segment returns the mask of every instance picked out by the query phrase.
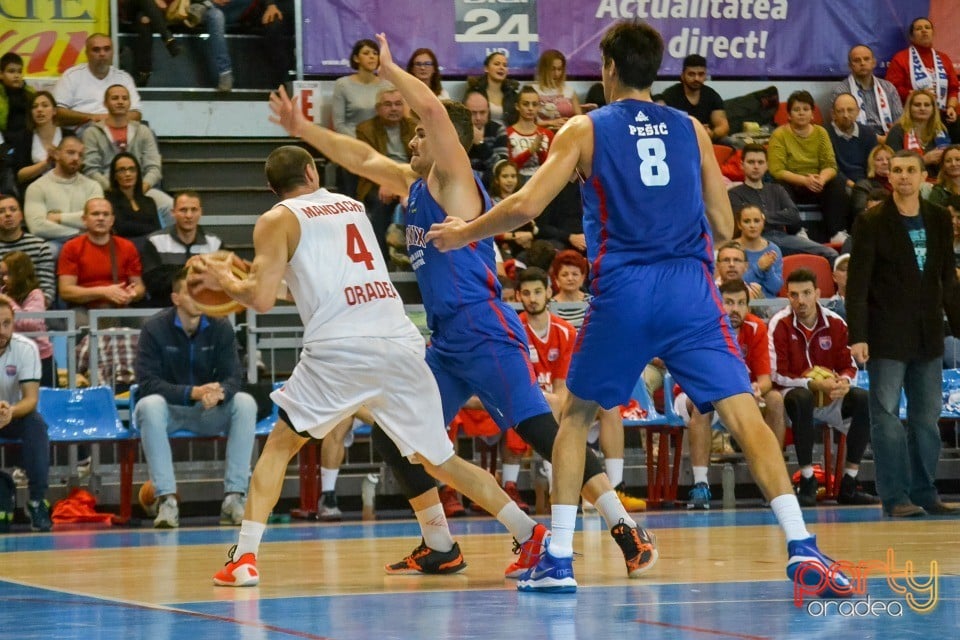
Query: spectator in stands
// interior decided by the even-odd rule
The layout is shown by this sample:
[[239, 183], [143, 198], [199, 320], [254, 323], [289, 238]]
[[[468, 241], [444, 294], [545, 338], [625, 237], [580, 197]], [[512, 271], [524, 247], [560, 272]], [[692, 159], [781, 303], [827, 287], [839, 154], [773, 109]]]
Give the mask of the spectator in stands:
[[804, 234], [800, 234], [801, 222], [798, 209], [783, 186], [779, 184], [763, 181], [767, 170], [767, 152], [763, 146], [751, 143], [742, 148], [742, 166], [744, 174], [744, 183], [727, 191], [734, 212], [748, 205], [756, 206], [766, 217], [762, 236], [778, 246], [784, 256], [800, 253], [820, 255], [832, 261], [837, 255], [836, 251], [829, 247], [813, 241]]
[[115, 216], [113, 230], [115, 234], [131, 241], [142, 255], [148, 235], [161, 229], [160, 220], [155, 202], [144, 194], [141, 169], [136, 157], [127, 152], [121, 152], [114, 156], [110, 163], [109, 176], [109, 188], [106, 193], [107, 200], [111, 203]]
[[903, 110], [901, 98], [896, 88], [887, 80], [876, 77], [874, 72], [877, 62], [873, 52], [867, 45], [857, 44], [848, 51], [848, 63], [851, 73], [846, 79], [835, 86], [832, 92], [831, 101], [835, 102], [837, 97], [843, 93], [850, 93], [855, 99], [859, 109], [857, 122], [873, 132], [880, 142], [884, 142], [886, 134], [894, 123], [901, 117]]
[[837, 180], [837, 164], [827, 131], [822, 127], [813, 123], [814, 101], [809, 91], [801, 90], [792, 93], [787, 100], [788, 123], [777, 128], [771, 136], [768, 147], [769, 168], [771, 175], [788, 189], [794, 201], [803, 204], [817, 203], [822, 210], [828, 238], [833, 242], [842, 242], [846, 239], [849, 226], [849, 203], [845, 186], [842, 180]]
[[589, 269], [588, 263], [585, 257], [577, 251], [569, 250], [564, 250], [557, 253], [549, 269], [551, 285], [554, 290], [553, 301], [559, 303], [579, 303], [577, 304], [563, 304], [554, 308], [554, 314], [578, 328], [582, 325], [592, 295], [584, 291], [584, 285]]
[[72, 131], [63, 129], [55, 124], [57, 104], [52, 94], [46, 91], [40, 91], [33, 95], [27, 122], [27, 134], [20, 136], [14, 150], [13, 167], [16, 172], [16, 178], [21, 192], [25, 192], [29, 184], [52, 169], [56, 164], [55, 151], [65, 135], [73, 135]]
[[82, 235], [65, 242], [58, 261], [58, 288], [61, 298], [68, 303], [87, 308], [126, 307], [144, 297], [145, 289], [141, 276], [140, 258], [134, 245], [130, 241], [112, 234], [114, 219], [113, 209], [109, 201], [101, 196], [86, 201], [82, 216], [85, 231]]
[[108, 87], [117, 84], [127, 87], [130, 97], [130, 119], [139, 121], [142, 117], [140, 110], [140, 97], [132, 77], [126, 72], [112, 66], [113, 54], [112, 40], [109, 36], [101, 33], [94, 33], [87, 38], [85, 48], [88, 62], [75, 65], [66, 70], [60, 77], [53, 92], [56, 99], [58, 122], [65, 126], [79, 126], [106, 119], [108, 114], [104, 101], [104, 94]]
[[515, 123], [507, 128], [508, 158], [517, 168], [523, 181], [528, 180], [545, 161], [554, 135], [552, 131], [537, 124], [537, 117], [540, 101], [537, 91], [531, 85], [526, 85], [519, 90], [516, 106], [518, 116]]
[[846, 321], [846, 308], [845, 304], [847, 279], [850, 254], [844, 253], [837, 258], [833, 265], [832, 277], [836, 287], [836, 293], [824, 303], [824, 307], [835, 313]]
[[[410, 159], [409, 143], [416, 133], [416, 121], [405, 114], [407, 107], [405, 100], [398, 90], [390, 85], [383, 85], [377, 94], [376, 115], [372, 118], [356, 125], [356, 138], [364, 142], [381, 154], [399, 163], [407, 163]], [[387, 255], [386, 235], [387, 229], [392, 220], [394, 211], [400, 201], [400, 194], [390, 193], [366, 178], [359, 178], [356, 197], [364, 203], [382, 252]]]
[[868, 194], [877, 189], [881, 189], [889, 193], [892, 188], [888, 179], [889, 171], [889, 163], [894, 153], [893, 149], [886, 144], [878, 144], [871, 151], [867, 159], [867, 174], [866, 178], [857, 182], [851, 192], [851, 208], [854, 216], [858, 215], [867, 208]]
[[723, 100], [715, 90], [705, 85], [707, 74], [707, 61], [702, 55], [692, 54], [683, 59], [680, 82], [669, 87], [654, 100], [687, 113], [702, 123], [714, 143], [722, 143], [731, 131], [724, 107]]
[[571, 117], [582, 113], [577, 95], [573, 87], [566, 82], [566, 57], [559, 51], [552, 48], [541, 53], [537, 66], [536, 77], [536, 82], [532, 87], [538, 92], [541, 102], [540, 108], [537, 116], [537, 124], [552, 130], [558, 130]]
[[518, 115], [516, 107], [518, 96], [519, 83], [513, 79], [507, 78], [509, 68], [507, 56], [498, 50], [487, 55], [484, 61], [485, 72], [482, 76], [468, 77], [465, 95], [472, 91], [477, 91], [481, 93], [487, 98], [489, 110], [489, 116], [491, 120], [506, 127], [514, 123]]
[[439, 63], [435, 54], [430, 48], [418, 48], [411, 55], [406, 66], [407, 72], [414, 76], [429, 86], [435, 95], [442, 100], [447, 100], [451, 98], [442, 85]]
[[184, 24], [204, 24], [209, 34], [209, 51], [211, 64], [217, 81], [217, 91], [228, 92], [233, 89], [234, 81], [232, 70], [232, 62], [226, 40], [226, 30], [228, 26], [247, 26], [254, 27], [261, 31], [266, 44], [264, 68], [268, 75], [266, 79], [270, 86], [275, 86], [285, 81], [292, 60], [289, 49], [281, 42], [292, 34], [294, 9], [292, 0], [197, 0], [193, 0], [190, 10], [191, 16]]
[[[533, 266], [518, 273], [518, 299], [524, 308], [520, 318], [525, 327], [533, 366], [540, 386], [555, 416], [559, 416], [562, 400], [566, 387], [565, 381], [577, 333], [574, 326], [548, 310], [551, 293], [547, 272]], [[646, 507], [645, 501], [628, 494], [623, 480], [624, 460], [623, 426], [619, 406], [600, 411], [600, 444], [604, 457], [605, 469], [620, 500], [628, 512], [643, 511]], [[519, 495], [516, 485], [520, 467], [520, 458], [504, 445], [501, 481], [506, 493], [518, 502]]]
[[560, 193], [548, 206], [542, 215], [537, 218], [538, 230], [537, 239], [550, 242], [556, 249], [562, 250], [571, 249], [585, 255], [586, 251], [586, 244], [583, 229], [583, 214], [580, 185], [578, 181], [574, 179], [567, 183]]
[[164, 305], [170, 298], [174, 278], [191, 256], [215, 252], [222, 247], [221, 239], [212, 233], [205, 232], [199, 223], [202, 216], [202, 207], [199, 194], [193, 191], [183, 191], [176, 195], [173, 212], [174, 224], [166, 229], [152, 233], [147, 239], [142, 256], [144, 280], [151, 299], [158, 305]]
[[257, 406], [252, 396], [239, 390], [242, 378], [236, 337], [229, 321], [202, 315], [186, 288], [186, 269], [181, 269], [173, 283], [172, 306], [151, 317], [142, 328], [136, 362], [140, 393], [134, 412], [141, 434], [145, 459], [158, 501], [154, 526], [158, 528], [175, 528], [179, 526], [179, 510], [176, 494], [176, 484], [168, 434], [185, 429], [200, 435], [227, 434], [225, 484], [225, 494], [220, 513], [220, 524], [241, 525], [250, 474]]
[[[356, 138], [358, 124], [376, 116], [376, 106], [380, 90], [389, 85], [375, 74], [379, 66], [379, 46], [374, 40], [362, 39], [354, 43], [350, 56], [350, 65], [356, 72], [350, 75], [341, 77], [334, 82], [332, 101], [333, 130], [339, 133]], [[358, 178], [338, 167], [337, 186], [340, 192], [351, 197], [357, 197]]]
[[927, 199], [932, 203], [942, 206], [946, 206], [947, 202], [951, 196], [960, 195], [960, 144], [954, 144], [945, 148], [941, 157], [941, 168], [938, 174], [937, 184], [932, 189]]
[[170, 56], [175, 57], [181, 53], [181, 47], [174, 37], [169, 28], [166, 16], [156, 0], [121, 0], [119, 4], [121, 19], [133, 23], [137, 38], [134, 48], [135, 81], [138, 86], [147, 86], [152, 72], [153, 64], [153, 33], [156, 32], [160, 37]]
[[[813, 272], [807, 269], [797, 269], [786, 278], [790, 305], [773, 316], [769, 324], [771, 364], [774, 382], [783, 392], [785, 410], [792, 427], [797, 458], [802, 474], [795, 491], [802, 506], [816, 506], [818, 485], [812, 465], [815, 421], [824, 423], [847, 435], [846, 461], [838, 497], [839, 504], [875, 504], [875, 498], [858, 490], [856, 479], [861, 459], [870, 439], [870, 422], [867, 391], [850, 385], [858, 372], [848, 345], [847, 325], [842, 318], [819, 304], [821, 295]], [[810, 370], [815, 367], [824, 375], [813, 376]]]
[[905, 102], [904, 113], [901, 118], [891, 129], [887, 138], [887, 143], [894, 152], [904, 149], [918, 153], [922, 156], [928, 176], [936, 177], [945, 147], [950, 146], [950, 138], [940, 119], [940, 114], [936, 108], [934, 95], [928, 90], [915, 90], [909, 94]]
[[17, 199], [10, 195], [0, 194], [0, 258], [14, 252], [23, 252], [29, 257], [39, 281], [39, 285], [44, 295], [45, 304], [48, 308], [56, 298], [56, 289], [54, 260], [49, 245], [39, 237], [23, 231], [23, 215]]
[[[716, 265], [717, 276], [716, 281], [718, 286], [734, 280], [743, 280], [749, 265], [745, 252], [738, 240], [730, 240], [720, 246], [717, 252]], [[757, 283], [748, 284], [752, 300], [762, 298], [762, 287]]]
[[894, 85], [905, 105], [910, 93], [915, 90], [924, 89], [931, 91], [938, 109], [947, 125], [951, 127], [951, 137], [956, 140], [960, 131], [958, 124], [958, 93], [960, 89], [955, 68], [951, 60], [944, 52], [933, 49], [934, 28], [931, 21], [925, 17], [920, 17], [913, 20], [908, 31], [909, 47], [894, 54], [887, 68], [886, 79]]
[[[3, 294], [11, 300], [11, 305], [17, 315], [21, 312], [44, 312], [48, 307], [33, 263], [28, 255], [22, 251], [14, 251], [3, 256], [0, 262], [0, 280]], [[46, 387], [56, 387], [56, 372], [53, 359], [53, 347], [47, 332], [46, 321], [42, 318], [32, 318], [16, 317], [14, 330], [19, 333], [36, 332], [40, 334], [29, 337], [37, 344], [41, 365], [40, 385]]]
[[[496, 240], [503, 256], [508, 259], [512, 257], [518, 259], [525, 264], [525, 253], [531, 246], [539, 231], [535, 221], [531, 221], [513, 231], [497, 236]], [[494, 167], [493, 178], [489, 192], [492, 200], [495, 203], [512, 194], [519, 187], [519, 175], [516, 167], [507, 160], [502, 160]]]
[[748, 205], [736, 211], [736, 226], [740, 233], [740, 245], [748, 261], [748, 268], [743, 277], [744, 282], [751, 286], [755, 283], [761, 287], [761, 295], [754, 297], [776, 298], [783, 284], [783, 256], [778, 246], [762, 236], [765, 220], [764, 215], [760, 208], [752, 205]]
[[[934, 483], [941, 445], [938, 422], [942, 407], [943, 316], [946, 311], [951, 335], [960, 336], [960, 296], [953, 252], [951, 221], [947, 212], [920, 199], [920, 187], [926, 177], [922, 158], [910, 151], [900, 151], [892, 158], [890, 174], [894, 190], [892, 198], [883, 205], [865, 212], [856, 226], [848, 278], [846, 303], [849, 322], [851, 351], [858, 362], [866, 363], [870, 379], [869, 400], [872, 442], [877, 478], [877, 488], [886, 516], [911, 517], [925, 514], [955, 514], [959, 511], [942, 503]], [[906, 429], [899, 416], [901, 392], [905, 391], [907, 404]]]
[[142, 192], [155, 202], [161, 219], [169, 221], [173, 202], [171, 196], [158, 188], [162, 178], [161, 157], [155, 136], [148, 126], [130, 118], [130, 96], [126, 88], [121, 85], [113, 85], [105, 91], [104, 102], [108, 110], [108, 117], [86, 128], [83, 133], [84, 149], [84, 174], [98, 182], [104, 190], [110, 188], [109, 168], [116, 153], [125, 152], [134, 155], [140, 167]]
[[29, 135], [28, 128], [30, 107], [35, 91], [24, 83], [23, 76], [23, 59], [16, 53], [8, 52], [0, 56], [0, 150], [4, 151], [0, 157], [0, 193], [20, 194], [15, 177], [16, 172], [14, 160], [14, 152]]
[[480, 173], [485, 185], [490, 186], [494, 167], [499, 161], [507, 159], [507, 137], [506, 130], [502, 125], [489, 119], [489, 106], [485, 95], [478, 91], [470, 91], [464, 98], [464, 104], [471, 113], [474, 132], [473, 144], [468, 152], [473, 170]]
[[75, 136], [67, 135], [62, 139], [55, 152], [55, 167], [29, 185], [26, 192], [24, 210], [27, 227], [30, 232], [48, 241], [55, 258], [59, 253], [63, 242], [77, 235], [84, 225], [83, 220], [85, 204], [92, 198], [102, 198], [103, 192], [99, 184], [80, 173], [84, 144]]
[[7, 297], [0, 295], [0, 366], [6, 373], [0, 386], [0, 437], [21, 441], [21, 458], [28, 480], [28, 500], [24, 510], [30, 521], [32, 530], [44, 532], [51, 530], [50, 505], [46, 499], [49, 469], [49, 440], [47, 434], [47, 424], [37, 410], [41, 369], [37, 346], [33, 341], [14, 333], [15, 317], [13, 305]]
[[876, 146], [878, 139], [873, 131], [859, 125], [859, 109], [856, 99], [851, 94], [841, 93], [833, 101], [831, 126], [827, 128], [838, 167], [838, 179], [844, 183], [848, 190], [853, 188], [856, 182], [867, 177], [867, 159], [872, 149]]
[[[750, 312], [749, 305], [750, 297], [747, 285], [740, 279], [725, 282], [720, 288], [722, 303], [749, 371], [753, 393], [760, 407], [766, 423], [774, 433], [782, 449], [784, 443], [785, 431], [783, 396], [772, 386], [767, 327], [763, 320]], [[675, 409], [687, 425], [690, 439], [690, 453], [694, 484], [689, 495], [688, 508], [708, 509], [711, 498], [708, 476], [711, 448], [711, 426], [719, 421], [712, 410], [702, 415], [685, 393], [681, 393], [674, 400]]]

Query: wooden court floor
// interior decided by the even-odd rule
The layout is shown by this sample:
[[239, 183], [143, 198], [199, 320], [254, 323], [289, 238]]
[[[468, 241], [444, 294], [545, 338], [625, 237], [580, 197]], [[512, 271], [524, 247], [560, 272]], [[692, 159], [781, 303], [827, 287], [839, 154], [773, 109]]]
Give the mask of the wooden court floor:
[[236, 536], [235, 528], [127, 529], [2, 536], [0, 542], [0, 626], [11, 638], [198, 640], [206, 638], [442, 639], [449, 638], [587, 639], [636, 637], [649, 638], [960, 638], [960, 520], [931, 518], [914, 521], [883, 520], [877, 508], [818, 508], [804, 511], [824, 550], [835, 558], [871, 564], [865, 590], [842, 606], [807, 599], [798, 607], [784, 572], [786, 554], [781, 534], [769, 510], [651, 513], [643, 523], [657, 533], [661, 557], [656, 567], [639, 580], [627, 580], [620, 553], [599, 516], [589, 515], [580, 520], [575, 541], [578, 593], [569, 595], [521, 594], [501, 574], [512, 558], [510, 538], [491, 517], [450, 522], [469, 565], [464, 573], [452, 576], [387, 576], [381, 566], [405, 556], [419, 541], [415, 521], [282, 525], [269, 528], [260, 553], [261, 586], [247, 589], [217, 588], [210, 581]]

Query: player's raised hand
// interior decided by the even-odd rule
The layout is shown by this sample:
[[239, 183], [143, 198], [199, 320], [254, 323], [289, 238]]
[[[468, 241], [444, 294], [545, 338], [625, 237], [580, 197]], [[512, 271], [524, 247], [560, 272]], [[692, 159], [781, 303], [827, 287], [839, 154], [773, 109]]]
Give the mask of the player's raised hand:
[[379, 56], [380, 66], [383, 67], [388, 65], [393, 62], [392, 56], [385, 33], [377, 33], [376, 38], [380, 49]]
[[442, 223], [434, 223], [431, 227], [426, 236], [426, 240], [432, 242], [437, 249], [442, 252], [446, 252], [461, 248], [467, 244], [461, 237], [460, 231], [465, 228], [467, 223], [460, 218], [448, 216]]
[[281, 126], [293, 137], [300, 137], [301, 133], [309, 124], [300, 110], [297, 97], [291, 100], [282, 84], [276, 91], [270, 92], [269, 105], [272, 113], [269, 117], [270, 121]]

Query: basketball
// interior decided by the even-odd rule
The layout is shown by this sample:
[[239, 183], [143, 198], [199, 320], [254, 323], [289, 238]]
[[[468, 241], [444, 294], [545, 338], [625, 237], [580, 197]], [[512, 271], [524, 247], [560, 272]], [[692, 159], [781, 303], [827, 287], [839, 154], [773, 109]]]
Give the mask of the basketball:
[[[245, 307], [240, 303], [234, 300], [221, 290], [210, 290], [201, 285], [191, 287], [190, 294], [201, 313], [211, 317], [223, 317], [235, 312], [242, 311]], [[241, 259], [231, 252], [225, 251], [217, 251], [207, 256], [214, 259], [223, 259], [229, 256], [232, 260], [232, 271], [235, 276], [242, 279], [246, 277], [249, 272], [250, 264]]]
[[155, 488], [151, 480], [147, 480], [141, 487], [139, 491], [138, 498], [140, 505], [146, 512], [150, 513], [156, 502]]
[[[813, 380], [822, 380], [837, 377], [834, 372], [824, 367], [818, 365], [811, 368], [804, 372], [803, 377]], [[818, 408], [826, 406], [832, 402], [830, 396], [818, 391], [817, 391], [813, 392], [815, 404]]]

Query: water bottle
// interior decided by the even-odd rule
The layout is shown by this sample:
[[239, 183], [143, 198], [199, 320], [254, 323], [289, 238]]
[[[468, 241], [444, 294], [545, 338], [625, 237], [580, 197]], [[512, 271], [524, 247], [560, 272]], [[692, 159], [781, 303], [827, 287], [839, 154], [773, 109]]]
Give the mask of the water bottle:
[[726, 463], [723, 467], [722, 472], [722, 507], [725, 509], [736, 509], [735, 486], [736, 482], [734, 465], [730, 463]]

